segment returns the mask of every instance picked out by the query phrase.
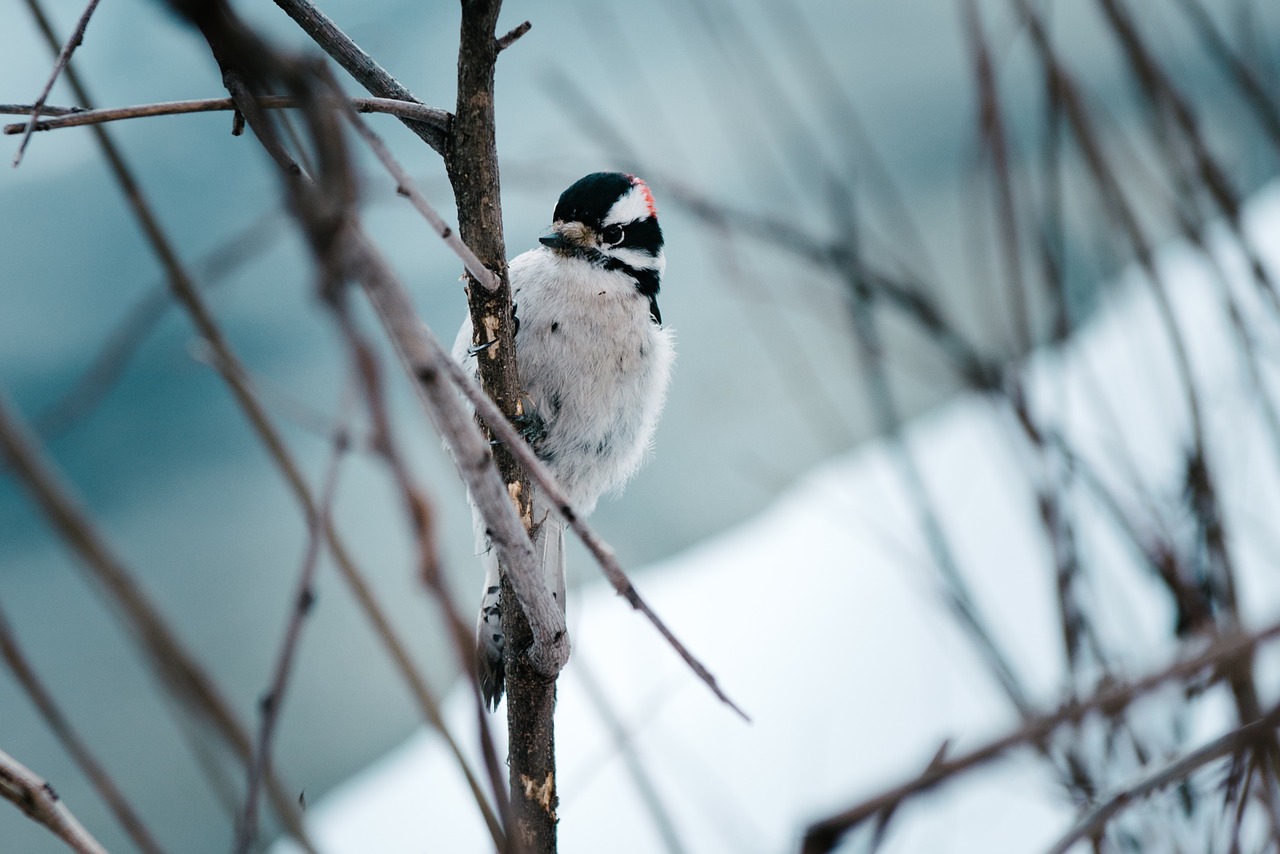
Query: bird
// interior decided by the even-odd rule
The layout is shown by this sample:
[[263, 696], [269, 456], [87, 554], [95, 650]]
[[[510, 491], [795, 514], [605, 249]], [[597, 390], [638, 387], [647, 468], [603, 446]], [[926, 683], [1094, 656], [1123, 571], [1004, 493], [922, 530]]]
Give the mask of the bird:
[[[664, 241], [652, 192], [642, 178], [619, 172], [594, 172], [573, 183], [559, 196], [549, 233], [534, 247], [508, 264], [515, 320], [515, 353], [525, 412], [518, 424], [542, 463], [549, 469], [577, 516], [586, 517], [606, 493], [619, 490], [645, 461], [664, 405], [675, 356], [674, 334], [663, 322], [657, 301], [665, 268]], [[486, 706], [495, 711], [504, 691], [502, 608], [498, 562], [484, 522], [472, 503], [476, 545], [486, 575], [477, 627], [477, 677]], [[566, 604], [565, 525], [541, 490], [535, 487], [532, 499], [535, 551], [543, 578], [563, 612]], [[484, 343], [476, 338], [469, 314], [462, 323], [451, 355], [475, 376]]]

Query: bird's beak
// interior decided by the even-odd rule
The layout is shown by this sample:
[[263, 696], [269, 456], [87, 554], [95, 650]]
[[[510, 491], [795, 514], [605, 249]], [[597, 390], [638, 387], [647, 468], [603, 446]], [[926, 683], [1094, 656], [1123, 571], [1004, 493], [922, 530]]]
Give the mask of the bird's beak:
[[555, 233], [551, 235], [539, 238], [540, 243], [554, 250], [563, 251], [568, 248], [568, 243], [560, 233]]

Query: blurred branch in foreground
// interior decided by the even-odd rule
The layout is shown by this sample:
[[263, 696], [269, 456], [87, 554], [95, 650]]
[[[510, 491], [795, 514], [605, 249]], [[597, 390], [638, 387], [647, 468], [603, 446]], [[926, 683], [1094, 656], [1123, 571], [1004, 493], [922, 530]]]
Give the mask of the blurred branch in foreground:
[[4, 752], [0, 750], [0, 797], [10, 801], [35, 821], [46, 826], [78, 854], [106, 854], [106, 849], [89, 834], [65, 805], [61, 801], [51, 786]]
[[[248, 733], [222, 692], [153, 605], [128, 568], [117, 557], [44, 454], [1, 392], [0, 395], [0, 449], [61, 538], [77, 553], [81, 565], [137, 645], [141, 657], [149, 665], [160, 684], [186, 713], [217, 737], [222, 746], [247, 767], [252, 751]], [[296, 838], [310, 850], [294, 801], [274, 773], [266, 777], [274, 807]]]
[[85, 741], [55, 702], [51, 694], [36, 674], [21, 648], [5, 613], [0, 608], [0, 653], [14, 677], [23, 688], [43, 719], [110, 809], [133, 842], [143, 854], [161, 854], [161, 848], [138, 814]]
[[[1171, 681], [1188, 682], [1207, 672], [1212, 679], [1223, 678], [1223, 674], [1239, 667], [1250, 658], [1258, 647], [1280, 635], [1280, 622], [1257, 632], [1220, 639], [1202, 653], [1127, 684], [1112, 685], [1087, 698], [1070, 702], [1051, 714], [1029, 718], [1015, 730], [959, 756], [937, 755], [926, 770], [918, 776], [810, 826], [805, 837], [804, 854], [819, 854], [833, 850], [844, 834], [866, 821], [879, 817], [886, 820], [907, 799], [930, 790], [1002, 757], [1015, 748], [1040, 744], [1064, 725], [1081, 722], [1091, 712], [1113, 717], [1144, 695]], [[1258, 746], [1257, 736], [1273, 727], [1280, 710], [1273, 710], [1265, 716], [1242, 726], [1209, 747], [1190, 754], [1194, 759], [1175, 765], [1189, 771], [1236, 751]], [[1179, 778], [1156, 777], [1150, 788], [1175, 783]], [[1099, 823], [1118, 810], [1114, 808], [1095, 821]], [[1123, 806], [1123, 797], [1116, 806]]]

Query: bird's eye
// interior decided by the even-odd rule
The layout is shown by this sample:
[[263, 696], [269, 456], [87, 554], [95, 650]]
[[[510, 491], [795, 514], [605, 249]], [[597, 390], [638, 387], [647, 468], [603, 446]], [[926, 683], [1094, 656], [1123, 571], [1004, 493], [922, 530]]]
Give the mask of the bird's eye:
[[610, 225], [603, 230], [602, 237], [602, 242], [606, 245], [611, 246], [615, 246], [621, 243], [625, 236], [624, 232], [621, 226], [617, 225]]

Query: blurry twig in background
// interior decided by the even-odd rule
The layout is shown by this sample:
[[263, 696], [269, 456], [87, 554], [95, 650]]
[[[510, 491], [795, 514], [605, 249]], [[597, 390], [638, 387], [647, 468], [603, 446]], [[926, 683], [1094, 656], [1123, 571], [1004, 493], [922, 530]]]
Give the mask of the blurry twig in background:
[[615, 747], [621, 755], [638, 793], [666, 849], [669, 854], [686, 854], [687, 849], [682, 841], [671, 811], [664, 802], [663, 794], [648, 770], [632, 737], [618, 712], [613, 706], [590, 665], [580, 659], [575, 665], [575, 671], [586, 691], [587, 697], [610, 733]]
[[78, 854], [107, 854], [106, 850], [84, 828], [70, 811], [60, 800], [51, 786], [7, 754], [0, 750], [0, 797], [10, 801], [35, 821], [44, 825]]
[[1222, 166], [1209, 150], [1192, 107], [1163, 71], [1143, 41], [1134, 22], [1120, 0], [1098, 0], [1112, 31], [1122, 46], [1135, 78], [1139, 83], [1145, 96], [1154, 106], [1172, 116], [1174, 126], [1180, 133], [1189, 149], [1199, 180], [1198, 186], [1208, 193], [1231, 229], [1238, 247], [1248, 259], [1250, 272], [1274, 309], [1280, 310], [1280, 293], [1243, 229], [1240, 197]]
[[[127, 567], [116, 556], [45, 455], [4, 397], [0, 392], [0, 450], [59, 535], [78, 554], [81, 564], [134, 640], [157, 680], [185, 712], [203, 724], [237, 760], [247, 766], [253, 753], [248, 733], [221, 691], [152, 604]], [[274, 774], [268, 774], [267, 781], [273, 804], [290, 831], [307, 850], [311, 849], [292, 799]]]
[[1238, 756], [1253, 750], [1264, 756], [1267, 742], [1280, 722], [1280, 706], [1276, 706], [1259, 719], [1236, 728], [1204, 745], [1156, 769], [1139, 780], [1117, 791], [1109, 793], [1091, 809], [1060, 839], [1048, 850], [1048, 854], [1066, 854], [1078, 840], [1099, 838], [1103, 834], [1106, 824], [1116, 815], [1131, 805], [1164, 788], [1183, 784], [1194, 772], [1205, 765], [1228, 756]]
[[85, 741], [53, 699], [52, 695], [38, 677], [20, 646], [4, 611], [0, 607], [0, 655], [43, 719], [89, 781], [133, 842], [143, 854], [160, 854], [163, 850], [142, 821], [140, 817]]
[[[35, 131], [49, 131], [73, 127], [95, 125], [128, 119], [232, 110], [236, 109], [231, 98], [188, 100], [136, 105], [127, 107], [97, 109], [34, 106], [30, 105], [0, 105], [0, 114], [35, 114], [38, 107], [42, 114], [51, 114], [56, 117], [29, 123], [4, 125], [0, 131], [7, 135], [22, 133], [26, 128], [33, 127]], [[350, 103], [357, 112], [389, 114], [431, 126], [443, 128], [448, 126], [449, 116], [446, 112], [414, 102], [387, 98], [351, 98]], [[279, 96], [263, 96], [261, 106], [267, 109], [296, 109], [299, 105], [296, 99]]]
[[[933, 290], [943, 280], [931, 255], [931, 251], [906, 201], [905, 195], [875, 147], [847, 87], [842, 83], [800, 3], [795, 0], [758, 0], [758, 5], [769, 17], [794, 66], [805, 76], [821, 107], [821, 117], [829, 123], [826, 132], [839, 142], [837, 146], [845, 157], [844, 176], [846, 181], [857, 179], [864, 192], [888, 218], [887, 226], [894, 239], [889, 249], [894, 262], [907, 278], [916, 280]], [[863, 238], [869, 244], [869, 231]]]
[[[412, 93], [382, 67], [309, 0], [275, 0], [276, 4], [292, 18], [307, 35], [371, 94], [376, 97], [419, 103]], [[452, 116], [441, 110], [440, 122], [426, 122], [401, 116], [401, 121], [441, 156], [445, 156], [452, 132]]]
[[[166, 284], [162, 283], [133, 303], [116, 326], [106, 337], [89, 365], [62, 395], [44, 407], [33, 419], [33, 425], [41, 438], [47, 442], [65, 433], [97, 407], [117, 383], [135, 354], [173, 305], [172, 293]], [[279, 211], [267, 211], [195, 263], [199, 282], [206, 288], [211, 288], [264, 252], [279, 234]]]
[[1201, 0], [1180, 0], [1176, 5], [1184, 12], [1204, 45], [1206, 53], [1221, 65], [1236, 85], [1236, 91], [1249, 102], [1252, 112], [1275, 146], [1280, 152], [1280, 107], [1274, 99], [1266, 84], [1249, 64], [1237, 55], [1207, 12]]
[[973, 64], [974, 88], [978, 95], [978, 119], [983, 155], [990, 158], [990, 166], [994, 174], [994, 190], [996, 197], [997, 219], [1004, 278], [1013, 317], [1014, 340], [1020, 353], [1028, 351], [1033, 343], [1033, 324], [1028, 303], [1029, 289], [1023, 275], [1018, 207], [1014, 191], [1005, 119], [996, 86], [992, 57], [986, 41], [975, 0], [966, 0], [963, 6], [969, 47]]
[[315, 602], [314, 580], [323, 542], [323, 529], [332, 522], [331, 516], [341, 464], [350, 444], [349, 426], [346, 415], [348, 408], [345, 404], [340, 411], [338, 423], [333, 427], [331, 457], [321, 490], [319, 504], [314, 515], [307, 520], [307, 541], [283, 639], [277, 658], [271, 683], [259, 702], [260, 721], [252, 761], [249, 768], [244, 805], [233, 850], [237, 854], [246, 854], [251, 849], [258, 834], [258, 800], [261, 783], [266, 769], [271, 766], [272, 746], [301, 637], [302, 627]]
[[89, 0], [72, 34], [58, 52], [53, 69], [31, 111], [31, 117], [22, 130], [23, 135], [12, 162], [14, 168], [19, 165], [31, 135], [43, 110], [43, 106], [59, 75], [67, 65], [73, 52], [81, 43], [90, 18], [100, 0]]
[[[1205, 417], [1183, 331], [1170, 302], [1165, 283], [1155, 263], [1154, 250], [1099, 145], [1080, 90], [1055, 53], [1039, 16], [1025, 0], [1013, 0], [1026, 26], [1046, 76], [1053, 78], [1063, 94], [1066, 112], [1098, 192], [1128, 240], [1151, 292], [1169, 340], [1185, 400], [1192, 441], [1185, 462], [1187, 499], [1197, 521], [1208, 561], [1202, 584], [1211, 607], [1222, 610], [1221, 625], [1201, 626], [1201, 630], [1234, 629], [1239, 623], [1235, 571], [1222, 508], [1207, 447]], [[1150, 81], [1156, 76], [1116, 0], [1099, 0], [1109, 12], [1109, 22], [1123, 44], [1148, 97], [1154, 98], [1157, 84]], [[1260, 718], [1262, 711], [1251, 666], [1247, 662], [1232, 671], [1231, 688], [1238, 709], [1238, 723], [1243, 725]], [[1197, 154], [1202, 184], [1208, 188], [1230, 220], [1242, 249], [1246, 243], [1240, 228], [1238, 208], [1205, 151]], [[1280, 767], [1280, 743], [1272, 734], [1265, 750], [1263, 793], [1271, 803], [1275, 797], [1275, 773]], [[1185, 109], [1174, 108], [1184, 132], [1190, 137], [1194, 126]], [[1167, 82], [1159, 90], [1164, 98], [1170, 98]], [[1270, 808], [1267, 814], [1280, 821], [1280, 811]], [[1256, 271], [1260, 262], [1252, 261], [1251, 266]], [[1264, 273], [1258, 281], [1268, 281]]]
[[[1171, 681], [1188, 681], [1208, 672], [1210, 679], [1224, 678], [1220, 672], [1246, 662], [1260, 645], [1280, 636], [1280, 622], [1253, 633], [1222, 636], [1201, 653], [1128, 683], [1113, 683], [1089, 697], [1071, 701], [1053, 713], [1028, 718], [1016, 730], [957, 756], [936, 758], [922, 774], [810, 826], [805, 837], [804, 854], [820, 854], [833, 850], [845, 834], [863, 822], [895, 809], [911, 796], [928, 791], [1001, 757], [1014, 748], [1039, 744], [1066, 723], [1078, 723], [1091, 713], [1115, 714], [1145, 695]], [[1229, 753], [1225, 751], [1204, 759], [1194, 767]], [[1247, 736], [1256, 736], [1259, 729], [1247, 729]], [[1237, 744], [1246, 737], [1240, 735], [1231, 744]], [[1272, 723], [1269, 716], [1261, 729]]]

